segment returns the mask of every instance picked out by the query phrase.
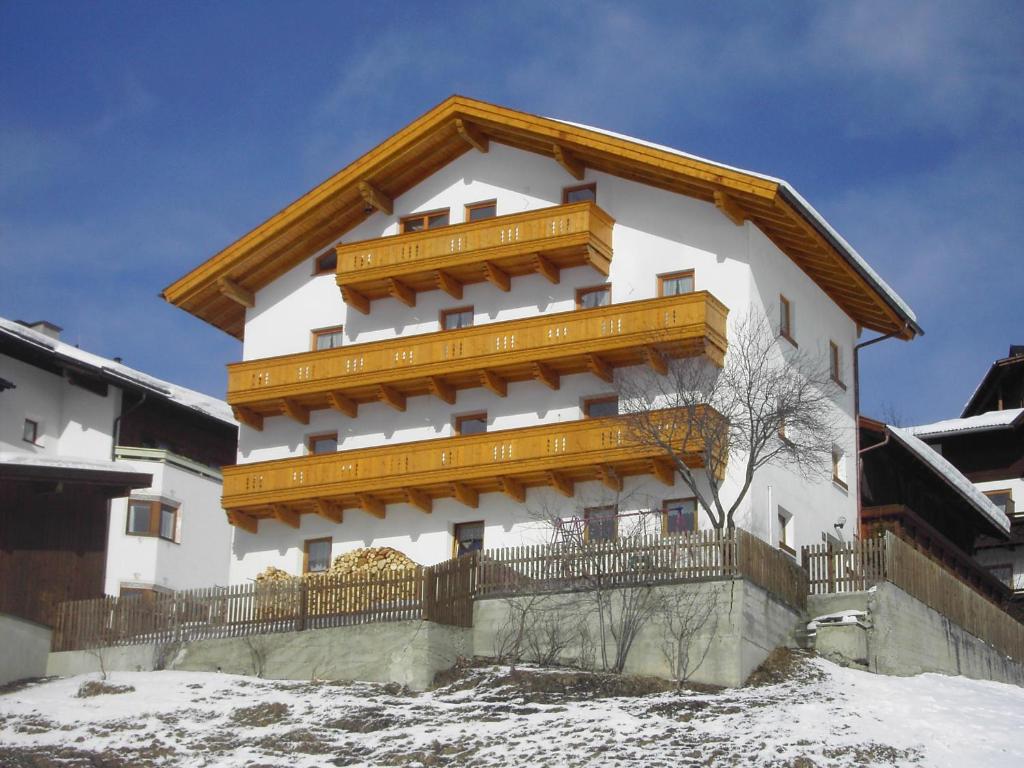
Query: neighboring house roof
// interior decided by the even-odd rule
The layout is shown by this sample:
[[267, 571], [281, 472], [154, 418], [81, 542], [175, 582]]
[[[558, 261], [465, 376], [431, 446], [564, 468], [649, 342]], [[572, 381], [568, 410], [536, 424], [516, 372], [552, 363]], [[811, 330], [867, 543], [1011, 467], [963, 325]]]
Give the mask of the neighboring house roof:
[[944, 482], [989, 522], [1005, 534], [1010, 533], [1010, 523], [1005, 513], [984, 494], [949, 462], [909, 430], [886, 425], [886, 430], [902, 445], [930, 469]]
[[983, 407], [982, 402], [995, 385], [1005, 376], [1014, 372], [1020, 375], [1024, 375], [1024, 348], [1017, 345], [1010, 348], [1010, 355], [993, 363], [963, 408], [961, 416], [966, 417], [972, 415], [979, 407]]
[[6, 338], [20, 345], [48, 355], [58, 362], [65, 363], [93, 374], [115, 385], [132, 389], [141, 389], [160, 398], [180, 405], [233, 426], [237, 425], [229, 405], [223, 401], [193, 390], [154, 377], [113, 360], [96, 355], [5, 318], [0, 318], [0, 339]]
[[152, 474], [140, 472], [133, 466], [123, 462], [81, 458], [63, 457], [54, 457], [21, 453], [0, 452], [0, 478], [7, 480], [61, 480], [96, 484], [126, 486], [133, 488], [146, 488], [152, 484]]
[[909, 427], [908, 430], [911, 434], [924, 439], [943, 436], [958, 435], [1014, 428], [1024, 425], [1024, 408], [999, 411], [992, 411], [970, 417], [944, 420], [930, 424]]
[[163, 298], [241, 339], [244, 331], [245, 309], [255, 292], [334, 241], [373, 214], [366, 199], [391, 201], [469, 150], [487, 151], [490, 141], [551, 157], [580, 179], [587, 167], [715, 204], [737, 224], [749, 219], [855, 320], [864, 327], [909, 339], [922, 332], [911, 309], [790, 185], [778, 179], [730, 167], [619, 134], [521, 112], [459, 96], [452, 96], [165, 289]]

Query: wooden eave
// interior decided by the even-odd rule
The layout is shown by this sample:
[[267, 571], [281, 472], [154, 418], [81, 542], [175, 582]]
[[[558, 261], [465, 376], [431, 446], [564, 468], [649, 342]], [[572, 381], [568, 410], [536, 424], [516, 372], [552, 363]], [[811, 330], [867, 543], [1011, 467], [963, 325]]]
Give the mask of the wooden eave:
[[708, 202], [727, 202], [728, 216], [750, 220], [862, 327], [908, 339], [920, 332], [915, 323], [873, 284], [862, 268], [822, 229], [785, 188], [776, 181], [589, 129], [459, 96], [453, 95], [164, 290], [163, 298], [240, 339], [244, 331], [245, 306], [222, 289], [225, 280], [242, 292], [255, 292], [321, 250], [366, 219], [372, 213], [358, 187], [363, 181], [393, 200], [466, 152], [477, 151], [455, 127], [459, 120], [485, 139], [552, 158], [569, 156], [575, 164]]

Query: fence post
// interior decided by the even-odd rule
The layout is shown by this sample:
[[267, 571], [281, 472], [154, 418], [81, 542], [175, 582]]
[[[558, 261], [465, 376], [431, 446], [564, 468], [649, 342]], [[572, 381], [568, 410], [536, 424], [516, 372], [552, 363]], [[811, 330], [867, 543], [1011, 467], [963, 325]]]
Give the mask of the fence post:
[[423, 594], [422, 619], [428, 621], [432, 621], [436, 614], [435, 608], [436, 596], [436, 586], [432, 566], [422, 567], [421, 578], [423, 582]]
[[307, 603], [308, 587], [305, 579], [299, 579], [298, 584], [297, 617], [296, 615], [296, 631], [304, 631], [306, 628], [307, 612]]

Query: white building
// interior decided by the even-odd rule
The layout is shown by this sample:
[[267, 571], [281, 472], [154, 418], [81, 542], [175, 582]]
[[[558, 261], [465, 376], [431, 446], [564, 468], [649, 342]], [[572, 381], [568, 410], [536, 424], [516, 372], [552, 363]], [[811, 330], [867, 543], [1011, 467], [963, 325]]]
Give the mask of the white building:
[[222, 485], [219, 465], [232, 462], [237, 428], [226, 403], [152, 377], [112, 360], [89, 353], [59, 340], [60, 329], [48, 323], [23, 324], [0, 318], [0, 495], [4, 500], [0, 545], [0, 608], [48, 621], [47, 607], [64, 599], [116, 595], [134, 591], [185, 589], [227, 583], [231, 533], [220, 504]]
[[758, 475], [739, 518], [741, 526], [791, 551], [855, 529], [857, 504], [854, 350], [863, 328], [909, 340], [920, 332], [910, 309], [787, 183], [603, 131], [453, 96], [165, 290], [165, 298], [244, 341], [244, 362], [230, 366], [228, 399], [241, 423], [237, 466], [226, 471], [224, 505], [236, 527], [231, 580], [246, 581], [271, 564], [292, 572], [321, 567], [334, 555], [366, 544], [392, 546], [424, 564], [442, 561], [463, 547], [498, 547], [546, 540], [538, 515], [568, 516], [618, 503], [618, 511], [674, 509], [673, 529], [708, 525], [680, 483], [664, 475], [655, 456], [633, 453], [616, 420], [609, 374], [645, 361], [653, 328], [673, 338], [658, 354], [702, 355], [719, 364], [736, 320], [751, 311], [780, 324], [779, 351], [785, 356], [798, 347], [830, 361], [842, 385], [834, 403], [843, 434], [835, 448], [834, 479], [809, 484], [791, 472], [770, 467]]

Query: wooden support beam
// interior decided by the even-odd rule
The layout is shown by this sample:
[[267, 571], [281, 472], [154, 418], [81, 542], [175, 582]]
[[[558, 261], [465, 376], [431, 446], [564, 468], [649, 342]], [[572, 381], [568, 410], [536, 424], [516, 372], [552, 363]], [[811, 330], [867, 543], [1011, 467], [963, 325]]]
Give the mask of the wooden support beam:
[[370, 301], [368, 297], [348, 286], [341, 286], [340, 289], [344, 303], [349, 307], [357, 310], [363, 314], [370, 315]]
[[439, 289], [445, 292], [455, 299], [461, 300], [463, 297], [463, 284], [450, 274], [442, 270], [435, 271], [435, 278]]
[[714, 192], [715, 205], [735, 224], [740, 227], [743, 224], [747, 217], [746, 213], [735, 199], [730, 195], [722, 191], [718, 190]]
[[432, 376], [428, 379], [431, 392], [438, 398], [451, 405], [456, 404], [456, 390], [452, 385], [446, 382], [440, 376]]
[[657, 478], [660, 481], [667, 486], [674, 486], [676, 470], [671, 460], [656, 458], [651, 461], [652, 467], [652, 472]]
[[553, 284], [558, 284], [560, 281], [560, 268], [544, 256], [538, 254], [535, 256], [538, 272], [540, 273]]
[[608, 383], [614, 383], [614, 374], [612, 369], [606, 361], [596, 354], [590, 354], [587, 356], [588, 368], [594, 375]]
[[218, 289], [221, 294], [246, 308], [252, 308], [255, 304], [255, 299], [254, 292], [245, 288], [235, 281], [227, 277], [223, 277], [218, 280]]
[[455, 125], [456, 131], [462, 139], [472, 147], [483, 153], [487, 153], [489, 149], [489, 140], [487, 136], [474, 125], [461, 119], [455, 119]]
[[406, 410], [406, 396], [396, 390], [390, 385], [378, 385], [378, 392], [380, 399], [398, 411], [403, 412]]
[[285, 399], [281, 401], [283, 410], [285, 414], [294, 420], [302, 424], [309, 424], [309, 409], [290, 399]]
[[246, 425], [258, 431], [263, 431], [264, 419], [263, 415], [256, 412], [248, 408], [240, 406], [234, 406], [232, 409], [235, 419], [241, 423]]
[[524, 486], [521, 482], [510, 477], [500, 477], [503, 492], [512, 499], [523, 504], [526, 499], [526, 490]]
[[623, 481], [621, 477], [612, 466], [604, 464], [598, 466], [598, 470], [599, 478], [604, 485], [610, 490], [617, 492], [623, 491]]
[[454, 482], [452, 485], [453, 495], [459, 502], [468, 507], [475, 509], [479, 507], [479, 492], [475, 489], [460, 482]]
[[574, 494], [574, 482], [559, 472], [553, 471], [549, 471], [545, 473], [548, 484], [563, 495], [569, 498], [573, 498]]
[[661, 375], [667, 375], [668, 371], [668, 366], [667, 361], [663, 354], [655, 347], [648, 346], [643, 348], [643, 353], [647, 363], [655, 372]]
[[391, 296], [410, 307], [416, 307], [416, 293], [411, 287], [400, 281], [394, 278], [388, 278], [388, 291]]
[[553, 150], [554, 158], [568, 173], [578, 180], [583, 180], [585, 171], [585, 163], [559, 144], [553, 144]]
[[380, 499], [368, 494], [359, 494], [357, 497], [360, 508], [365, 512], [380, 519], [384, 519], [386, 512], [385, 504]]
[[593, 268], [606, 277], [610, 275], [610, 262], [609, 258], [600, 253], [591, 247], [588, 247], [587, 260]]
[[393, 214], [393, 200], [367, 181], [361, 181], [358, 185], [360, 194], [367, 205], [375, 209], [388, 215]]
[[316, 514], [324, 519], [337, 524], [341, 523], [343, 519], [343, 510], [335, 504], [327, 500], [321, 499], [314, 499], [313, 503]]
[[492, 371], [484, 369], [481, 373], [481, 380], [482, 386], [498, 396], [503, 397], [507, 397], [507, 380]]
[[419, 490], [408, 487], [405, 491], [406, 498], [408, 503], [416, 507], [426, 513], [432, 513], [432, 499], [425, 493]]
[[258, 534], [258, 520], [255, 518], [243, 512], [236, 510], [229, 510], [227, 513], [228, 520], [231, 525], [242, 529], [252, 534]]
[[287, 526], [297, 529], [300, 527], [300, 515], [284, 505], [276, 504], [271, 507], [273, 516], [276, 520]]
[[507, 273], [491, 262], [484, 262], [485, 276], [487, 280], [504, 292], [509, 292], [511, 287], [511, 279], [508, 273]]
[[544, 363], [538, 362], [534, 362], [533, 366], [534, 370], [534, 377], [542, 382], [554, 391], [560, 389], [560, 377], [558, 373], [554, 371], [551, 367]]
[[331, 408], [344, 414], [352, 418], [356, 418], [358, 414], [358, 403], [340, 392], [329, 392], [327, 396]]

